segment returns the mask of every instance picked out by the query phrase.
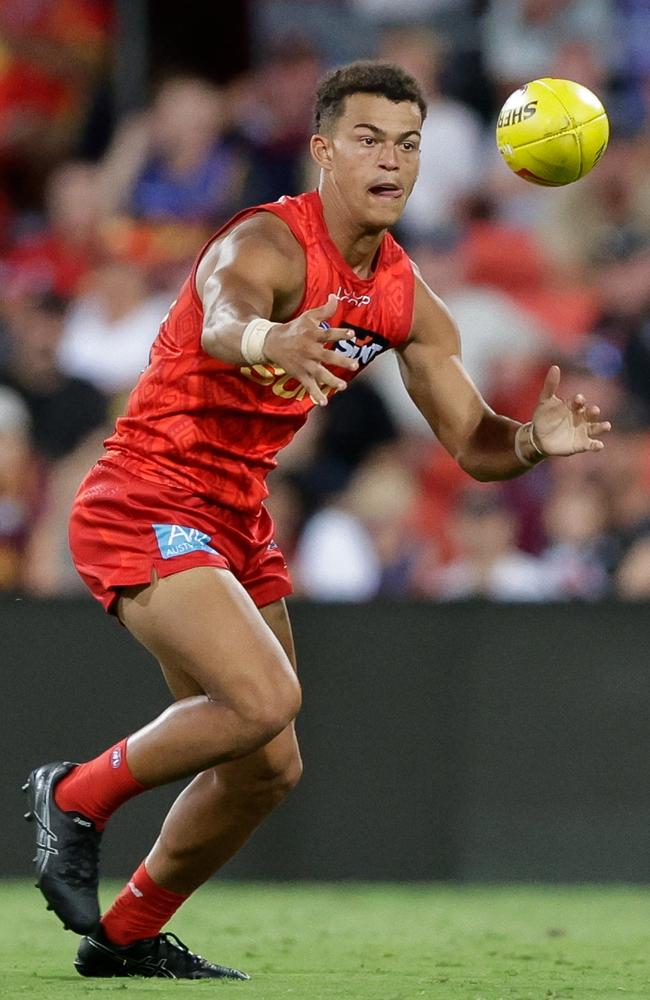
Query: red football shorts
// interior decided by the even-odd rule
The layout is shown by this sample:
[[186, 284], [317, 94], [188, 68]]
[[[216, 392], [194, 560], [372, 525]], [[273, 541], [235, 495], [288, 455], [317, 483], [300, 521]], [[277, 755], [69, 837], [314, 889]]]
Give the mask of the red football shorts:
[[69, 532], [70, 549], [77, 570], [95, 598], [102, 603], [106, 611], [113, 612], [120, 587], [150, 583], [154, 572], [161, 578], [197, 566], [214, 566], [230, 570], [248, 592], [257, 606], [262, 607], [291, 593], [292, 587], [286, 563], [273, 538], [273, 522], [265, 507], [251, 515], [212, 505], [180, 488], [164, 486], [140, 479], [110, 461], [100, 460], [81, 484], [72, 507]]

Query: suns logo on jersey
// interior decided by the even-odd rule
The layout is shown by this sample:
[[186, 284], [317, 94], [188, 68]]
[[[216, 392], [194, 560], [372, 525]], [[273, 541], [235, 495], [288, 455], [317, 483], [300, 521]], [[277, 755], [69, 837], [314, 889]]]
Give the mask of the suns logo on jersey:
[[352, 324], [346, 324], [356, 335], [354, 341], [341, 340], [334, 345], [334, 349], [353, 359], [357, 360], [361, 366], [365, 367], [380, 353], [389, 347], [389, 342], [376, 332], [359, 327]]
[[[294, 377], [288, 374], [281, 367], [268, 363], [239, 368], [241, 375], [259, 385], [267, 387], [278, 397], [289, 400], [297, 399], [299, 401], [303, 400], [307, 393], [307, 389]], [[334, 390], [323, 387], [323, 391], [329, 395]]]

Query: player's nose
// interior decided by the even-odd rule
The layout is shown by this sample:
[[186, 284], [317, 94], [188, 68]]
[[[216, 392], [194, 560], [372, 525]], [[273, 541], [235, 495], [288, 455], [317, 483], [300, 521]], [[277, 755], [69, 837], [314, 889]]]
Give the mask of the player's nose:
[[399, 166], [397, 156], [397, 152], [392, 144], [387, 143], [382, 146], [380, 151], [379, 166], [389, 170], [397, 170]]

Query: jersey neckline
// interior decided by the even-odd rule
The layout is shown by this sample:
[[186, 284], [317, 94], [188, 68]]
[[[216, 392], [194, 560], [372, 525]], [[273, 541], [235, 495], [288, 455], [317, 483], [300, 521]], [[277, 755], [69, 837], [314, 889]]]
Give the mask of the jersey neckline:
[[381, 242], [373, 271], [369, 277], [363, 278], [358, 275], [344, 258], [331, 236], [325, 222], [323, 206], [319, 191], [315, 189], [307, 195], [313, 206], [318, 220], [322, 238], [322, 243], [327, 253], [333, 260], [338, 270], [345, 274], [348, 279], [362, 287], [368, 287], [373, 283], [377, 274], [385, 262], [387, 238], [387, 233], [385, 232]]

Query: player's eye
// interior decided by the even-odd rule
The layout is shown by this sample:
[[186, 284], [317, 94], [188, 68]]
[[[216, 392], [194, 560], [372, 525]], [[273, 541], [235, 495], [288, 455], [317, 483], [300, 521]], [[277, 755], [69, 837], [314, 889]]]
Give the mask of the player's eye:
[[362, 136], [361, 139], [362, 144], [369, 147], [374, 145], [376, 140], [373, 136]]

